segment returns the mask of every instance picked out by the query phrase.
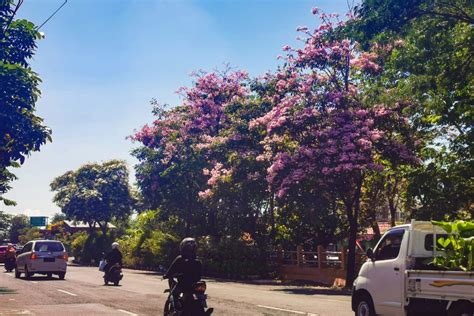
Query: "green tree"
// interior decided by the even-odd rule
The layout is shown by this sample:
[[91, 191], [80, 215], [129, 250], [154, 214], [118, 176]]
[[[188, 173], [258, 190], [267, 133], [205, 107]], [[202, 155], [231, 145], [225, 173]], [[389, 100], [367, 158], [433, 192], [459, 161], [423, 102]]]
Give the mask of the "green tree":
[[19, 237], [26, 231], [31, 228], [30, 221], [29, 217], [25, 215], [16, 215], [11, 219], [11, 223], [9, 231], [9, 238], [12, 243], [16, 243], [20, 242], [20, 241]]
[[107, 225], [112, 219], [125, 219], [132, 213], [135, 202], [129, 180], [129, 173], [125, 162], [118, 160], [111, 160], [103, 163], [92, 163], [86, 164], [74, 171], [69, 171], [53, 180], [50, 186], [55, 193], [53, 200], [61, 209], [62, 212], [69, 218], [88, 223], [92, 230], [96, 224], [100, 226], [104, 236], [106, 235]]
[[18, 167], [23, 164], [26, 157], [34, 151], [39, 151], [41, 146], [51, 139], [51, 131], [43, 124], [43, 119], [35, 115], [35, 105], [40, 95], [39, 85], [41, 81], [37, 74], [29, 67], [29, 60], [34, 54], [36, 47], [36, 41], [42, 38], [33, 23], [23, 19], [15, 21], [15, 16], [23, 1], [19, 1], [16, 6], [12, 0], [0, 0], [0, 102], [1, 106], [0, 115], [0, 200], [7, 205], [12, 205], [16, 203], [1, 196], [10, 189], [9, 182], [17, 177], [7, 168], [12, 167]]
[[52, 217], [49, 224], [55, 224], [65, 220], [67, 220], [67, 218], [66, 214], [60, 213], [55, 213]]
[[6, 239], [8, 236], [8, 234], [11, 223], [12, 216], [3, 212], [4, 211], [0, 211], [0, 241]]
[[411, 120], [423, 135], [424, 147], [420, 155], [424, 158], [424, 164], [405, 173], [407, 184], [407, 197], [408, 207], [413, 217], [427, 219], [457, 218], [472, 213], [474, 185], [472, 181], [474, 166], [473, 147], [474, 133], [472, 128], [474, 119], [474, 47], [474, 4], [472, 0], [364, 0], [356, 9], [357, 19], [349, 25], [348, 32], [367, 48], [375, 41], [394, 48], [387, 57], [382, 81], [392, 95], [401, 95], [410, 96], [411, 108]]

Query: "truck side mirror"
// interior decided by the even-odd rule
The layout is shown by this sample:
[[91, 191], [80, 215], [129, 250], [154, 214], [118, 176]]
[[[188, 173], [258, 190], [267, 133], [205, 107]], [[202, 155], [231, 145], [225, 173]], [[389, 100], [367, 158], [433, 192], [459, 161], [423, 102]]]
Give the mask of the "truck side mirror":
[[373, 261], [375, 261], [375, 256], [373, 251], [372, 248], [369, 248], [366, 253], [367, 257]]

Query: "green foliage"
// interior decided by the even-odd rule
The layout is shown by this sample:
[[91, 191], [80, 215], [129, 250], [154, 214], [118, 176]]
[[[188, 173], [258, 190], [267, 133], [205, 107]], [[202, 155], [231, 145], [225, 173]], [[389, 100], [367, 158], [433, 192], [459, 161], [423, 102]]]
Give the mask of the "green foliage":
[[385, 60], [383, 77], [384, 87], [389, 89], [391, 95], [409, 96], [411, 117], [414, 126], [422, 133], [423, 149], [420, 155], [425, 163], [408, 174], [407, 202], [412, 218], [423, 219], [439, 219], [452, 220], [458, 218], [472, 218], [472, 206], [474, 193], [473, 175], [474, 165], [473, 148], [474, 132], [472, 128], [474, 119], [474, 61], [472, 57], [474, 53], [474, 6], [472, 0], [364, 0], [356, 8], [357, 19], [350, 23], [346, 31], [366, 48], [375, 43], [380, 46], [387, 45], [394, 48]]
[[17, 177], [7, 168], [11, 167], [16, 168], [23, 164], [26, 157], [34, 151], [39, 151], [41, 146], [51, 139], [51, 131], [43, 124], [43, 119], [35, 115], [35, 105], [40, 95], [39, 85], [41, 81], [37, 74], [32, 71], [28, 63], [36, 48], [36, 41], [42, 37], [33, 24], [26, 20], [14, 20], [15, 14], [21, 3], [15, 6], [12, 1], [2, 1], [0, 8], [0, 100], [1, 107], [0, 114], [0, 201], [7, 205], [14, 205], [15, 202], [1, 196], [10, 189], [9, 183]]
[[86, 232], [80, 232], [72, 235], [71, 250], [72, 254], [78, 262], [85, 264], [97, 264], [102, 257], [102, 252], [107, 252], [111, 250], [111, 245], [115, 240], [115, 236], [112, 234], [103, 235], [102, 232], [96, 232], [89, 234]]
[[163, 224], [159, 223], [157, 219], [158, 211], [146, 211], [138, 215], [125, 236], [122, 236], [119, 242], [124, 258], [124, 264], [132, 266], [144, 266], [149, 267], [168, 266], [179, 252], [179, 245], [180, 239], [170, 233], [165, 232]]
[[408, 175], [408, 186], [407, 190], [408, 200], [407, 208], [411, 214], [411, 217], [421, 220], [450, 220], [463, 219], [467, 220], [472, 219], [473, 214], [472, 206], [474, 202], [474, 162], [459, 162], [459, 158], [455, 153], [449, 152], [440, 152], [429, 162], [411, 171]]
[[8, 237], [8, 233], [11, 223], [12, 216], [8, 214], [7, 214], [0, 210], [0, 242]]
[[87, 223], [92, 227], [97, 223], [101, 228], [104, 235], [106, 232], [107, 223], [114, 219], [126, 219], [131, 214], [135, 202], [129, 182], [129, 175], [127, 167], [124, 161], [114, 160], [101, 163], [92, 163], [84, 165], [75, 171], [68, 171], [63, 175], [54, 179], [50, 186], [52, 190], [56, 192], [52, 200], [60, 206], [63, 213], [69, 218]]
[[474, 271], [474, 222], [457, 221], [453, 222], [447, 222], [433, 221], [434, 224], [443, 228], [449, 235], [448, 237], [442, 237], [437, 240], [437, 250], [443, 251], [443, 254], [435, 257], [432, 263], [437, 266], [446, 269], [451, 270]]
[[54, 224], [59, 223], [67, 219], [67, 216], [65, 214], [59, 213], [55, 213], [52, 217], [49, 223], [50, 224]]
[[21, 234], [31, 228], [30, 223], [29, 217], [25, 215], [16, 215], [11, 219], [11, 223], [9, 231], [9, 238], [12, 243], [16, 243], [20, 242], [19, 238]]
[[209, 237], [203, 237], [198, 240], [198, 256], [203, 264], [203, 269], [205, 274], [210, 275], [243, 279], [254, 276], [266, 276], [270, 271], [267, 254], [252, 241], [248, 241], [238, 238], [228, 236], [219, 240]]
[[29, 228], [22, 229], [20, 232], [22, 233], [18, 236], [19, 242], [21, 244], [25, 244], [30, 241], [33, 240], [37, 239], [41, 239], [43, 236], [39, 229], [35, 227], [27, 229]]

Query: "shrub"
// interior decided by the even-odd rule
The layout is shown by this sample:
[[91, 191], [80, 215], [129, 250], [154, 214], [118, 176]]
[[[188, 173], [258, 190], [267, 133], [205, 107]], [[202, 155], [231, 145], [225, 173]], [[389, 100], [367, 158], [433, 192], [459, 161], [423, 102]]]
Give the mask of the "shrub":
[[157, 219], [157, 211], [147, 211], [139, 214], [128, 233], [119, 241], [124, 258], [124, 264], [132, 266], [137, 266], [156, 267], [163, 266], [167, 267], [177, 255], [179, 251], [179, 238], [172, 234], [163, 231], [161, 225]]
[[205, 274], [233, 278], [247, 278], [255, 276], [266, 276], [270, 272], [270, 268], [268, 264], [266, 253], [259, 248], [254, 241], [245, 241], [242, 239], [228, 236], [217, 241], [210, 237], [205, 237], [198, 239], [198, 255], [203, 264], [203, 270]]
[[91, 234], [85, 232], [81, 232], [73, 235], [73, 240], [71, 243], [71, 248], [72, 254], [76, 260], [83, 264], [98, 264], [98, 263], [102, 257], [102, 253], [105, 252], [110, 251], [110, 247], [115, 238], [114, 238], [113, 234], [108, 234], [105, 236], [100, 232], [95, 232]]
[[435, 257], [432, 263], [436, 266], [451, 270], [474, 271], [474, 222], [457, 221], [453, 222], [441, 222], [433, 221], [433, 224], [440, 226], [450, 235], [445, 238], [440, 238], [437, 240], [438, 250], [443, 251], [443, 254]]

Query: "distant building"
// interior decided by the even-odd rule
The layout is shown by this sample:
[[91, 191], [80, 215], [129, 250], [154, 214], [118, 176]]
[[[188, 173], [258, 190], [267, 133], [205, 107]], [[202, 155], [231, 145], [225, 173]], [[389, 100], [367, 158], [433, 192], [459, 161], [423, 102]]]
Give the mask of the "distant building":
[[[88, 231], [91, 229], [88, 223], [82, 222], [72, 221], [68, 220], [64, 220], [64, 221], [49, 225], [47, 230], [49, 231], [51, 235], [53, 235], [62, 231], [68, 233], [73, 234], [77, 232]], [[112, 230], [117, 228], [116, 227], [116, 226], [108, 222], [107, 227], [107, 228]], [[96, 223], [95, 222], [94, 229], [96, 230], [100, 230], [100, 226]]]

